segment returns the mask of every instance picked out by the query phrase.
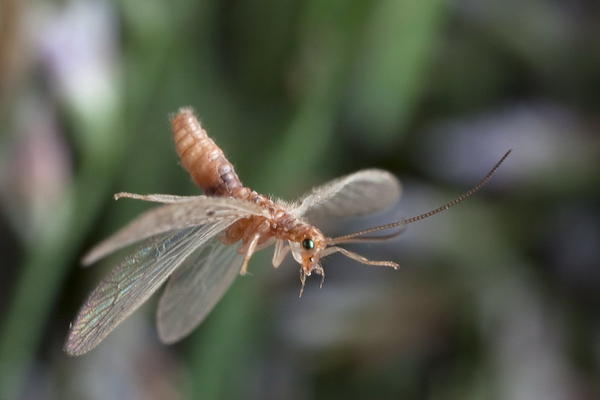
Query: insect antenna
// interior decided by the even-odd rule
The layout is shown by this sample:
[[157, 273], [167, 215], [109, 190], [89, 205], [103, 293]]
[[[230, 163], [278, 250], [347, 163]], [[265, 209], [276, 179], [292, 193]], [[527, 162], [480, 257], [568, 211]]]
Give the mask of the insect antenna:
[[[448, 209], [456, 205], [469, 198], [487, 184], [496, 171], [512, 151], [510, 148], [490, 170], [481, 181], [469, 190], [460, 195], [456, 198], [433, 210], [405, 219], [375, 227], [369, 228], [356, 232], [333, 238], [329, 238], [327, 241], [328, 244], [336, 244], [344, 242], [369, 241], [376, 240], [384, 240], [389, 239], [401, 233], [406, 225], [425, 219]], [[398, 232], [388, 235], [372, 237], [360, 237], [366, 234], [395, 228], [397, 227], [401, 228]]]
[[[390, 234], [376, 236], [362, 237], [355, 237], [354, 235], [360, 233], [358, 232], [330, 239], [327, 243], [333, 244], [348, 243], [356, 243], [375, 242], [386, 241], [398, 236], [406, 230], [404, 225], [397, 227], [399, 228], [397, 231]], [[335, 242], [332, 241], [335, 240]]]

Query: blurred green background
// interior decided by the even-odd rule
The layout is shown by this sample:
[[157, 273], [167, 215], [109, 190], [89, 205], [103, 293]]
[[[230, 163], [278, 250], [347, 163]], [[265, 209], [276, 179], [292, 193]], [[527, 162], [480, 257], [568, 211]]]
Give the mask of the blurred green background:
[[[34, 1], [0, 0], [0, 399], [517, 399], [600, 399], [600, 117], [600, 4], [595, 0], [554, 1], [546, 0], [376, 0], [229, 0], [225, 1], [93, 0]], [[148, 207], [136, 201], [112, 202], [113, 192], [198, 194], [178, 162], [169, 135], [168, 114], [187, 104], [194, 107], [211, 135], [226, 152], [244, 182], [259, 192], [290, 199], [329, 179], [367, 167], [387, 168], [404, 183], [404, 198], [393, 210], [367, 218], [337, 221], [323, 227], [328, 234], [341, 233], [428, 211], [474, 184], [508, 147], [514, 151], [487, 189], [463, 205], [415, 225], [393, 242], [352, 247], [367, 256], [400, 262], [401, 271], [369, 268], [334, 255], [324, 264], [328, 277], [322, 290], [312, 279], [300, 301], [297, 266], [289, 261], [276, 271], [269, 266], [270, 254], [256, 255], [250, 266], [253, 276], [240, 277], [211, 315], [190, 337], [173, 347], [159, 344], [153, 324], [156, 297], [120, 326], [93, 353], [69, 359], [61, 350], [69, 324], [88, 293], [117, 260], [113, 257], [85, 270], [77, 262], [85, 250]]]

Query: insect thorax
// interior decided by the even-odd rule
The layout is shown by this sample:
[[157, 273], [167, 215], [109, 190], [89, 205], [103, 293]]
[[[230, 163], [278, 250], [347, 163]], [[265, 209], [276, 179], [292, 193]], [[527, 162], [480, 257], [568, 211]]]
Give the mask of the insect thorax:
[[228, 243], [233, 243], [242, 240], [246, 243], [255, 233], [260, 233], [262, 237], [260, 243], [263, 243], [269, 239], [274, 238], [296, 242], [300, 242], [307, 237], [322, 237], [322, 233], [315, 227], [305, 222], [286, 211], [286, 209], [269, 198], [247, 188], [242, 188], [236, 192], [234, 197], [243, 200], [252, 202], [269, 211], [270, 217], [258, 216], [251, 216], [238, 220], [226, 230], [224, 239]]

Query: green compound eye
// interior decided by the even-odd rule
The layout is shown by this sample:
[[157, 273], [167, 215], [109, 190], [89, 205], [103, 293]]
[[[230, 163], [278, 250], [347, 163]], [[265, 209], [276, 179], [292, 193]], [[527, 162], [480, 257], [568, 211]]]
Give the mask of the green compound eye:
[[302, 247], [307, 250], [309, 250], [314, 248], [314, 243], [312, 239], [304, 239], [302, 242]]

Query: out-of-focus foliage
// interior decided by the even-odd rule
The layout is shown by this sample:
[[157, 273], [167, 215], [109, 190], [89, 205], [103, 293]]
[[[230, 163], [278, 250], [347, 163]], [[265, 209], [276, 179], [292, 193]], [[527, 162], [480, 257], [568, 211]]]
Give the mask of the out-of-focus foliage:
[[[600, 397], [600, 151], [598, 110], [600, 95], [600, 7], [596, 1], [388, 0], [241, 0], [215, 1], [104, 0], [30, 1], [0, 1], [0, 390], [0, 399], [166, 399], [310, 399], [363, 398], [450, 399], [587, 399]], [[135, 201], [111, 202], [112, 192], [192, 194], [197, 192], [176, 161], [168, 125], [168, 114], [185, 105], [193, 105], [209, 132], [234, 163], [243, 182], [261, 192], [289, 199], [328, 179], [366, 167], [387, 168], [403, 180], [405, 197], [388, 213], [323, 226], [329, 234], [345, 232], [430, 210], [475, 183], [507, 148], [514, 152], [485, 191], [461, 206], [413, 226], [391, 243], [352, 246], [369, 257], [400, 262], [401, 271], [365, 267], [334, 255], [325, 264], [328, 278], [322, 290], [311, 280], [302, 299], [298, 299], [297, 265], [289, 262], [273, 272], [266, 254], [256, 256], [249, 267], [254, 275], [240, 278], [202, 326], [183, 343], [168, 347], [158, 342], [153, 324], [154, 301], [123, 323], [101, 346], [82, 358], [68, 358], [61, 349], [70, 322], [87, 294], [115, 261], [113, 257], [90, 269], [78, 269], [78, 257], [94, 243], [148, 207]]]

